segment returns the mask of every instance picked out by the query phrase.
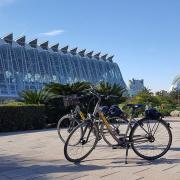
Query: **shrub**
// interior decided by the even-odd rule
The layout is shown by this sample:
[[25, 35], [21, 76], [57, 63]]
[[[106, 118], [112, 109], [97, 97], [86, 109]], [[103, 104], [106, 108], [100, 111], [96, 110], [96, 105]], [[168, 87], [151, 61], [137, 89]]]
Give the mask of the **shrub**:
[[24, 130], [28, 130], [39, 129], [44, 128], [46, 123], [45, 118], [45, 109], [43, 105], [2, 105], [4, 106], [0, 106], [0, 132], [11, 131]]
[[[46, 120], [47, 124], [51, 124], [52, 126], [57, 124], [58, 120], [64, 115], [68, 113], [70, 113], [71, 110], [74, 110], [75, 106], [75, 104], [73, 105], [69, 105], [66, 107], [65, 108], [63, 98], [56, 98], [49, 100], [45, 105], [45, 111], [47, 119]], [[92, 99], [91, 100], [92, 96], [85, 96], [84, 98], [80, 100], [80, 107], [82, 112], [83, 110], [83, 113], [86, 113], [87, 111], [92, 113], [94, 109], [95, 105], [95, 104], [97, 101], [96, 99]]]
[[49, 100], [45, 105], [45, 111], [47, 119], [46, 120], [47, 124], [57, 124], [58, 121], [62, 116], [70, 111], [70, 109], [66, 109], [64, 106], [63, 99], [61, 98], [56, 98]]
[[164, 116], [170, 116], [170, 114], [172, 111], [172, 109], [160, 109], [159, 112]]
[[[135, 110], [134, 116], [135, 118], [144, 116], [145, 107], [143, 105], [142, 107]], [[125, 112], [128, 116], [130, 119], [131, 115], [132, 109], [129, 107], [125, 105], [120, 108], [124, 111], [122, 112]]]

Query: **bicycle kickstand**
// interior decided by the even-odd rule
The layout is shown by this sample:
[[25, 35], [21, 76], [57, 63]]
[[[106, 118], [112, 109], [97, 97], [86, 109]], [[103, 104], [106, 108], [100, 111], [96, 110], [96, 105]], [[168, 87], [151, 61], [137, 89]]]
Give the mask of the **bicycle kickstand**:
[[126, 147], [126, 153], [125, 160], [125, 164], [128, 164], [127, 159], [128, 155], [128, 151], [130, 146], [127, 142]]

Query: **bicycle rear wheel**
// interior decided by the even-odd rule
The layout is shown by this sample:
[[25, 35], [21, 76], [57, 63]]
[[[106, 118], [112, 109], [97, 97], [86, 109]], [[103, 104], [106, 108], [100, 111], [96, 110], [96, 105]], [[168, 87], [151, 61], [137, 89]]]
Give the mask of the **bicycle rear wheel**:
[[70, 134], [65, 143], [64, 150], [64, 154], [66, 159], [71, 162], [79, 162], [86, 158], [93, 150], [95, 147], [98, 141], [98, 130], [97, 126], [90, 121], [85, 121], [77, 126]]
[[73, 117], [69, 114], [64, 116], [58, 121], [57, 129], [59, 137], [62, 141], [64, 144], [67, 139], [72, 130], [79, 124], [80, 124], [80, 120], [79, 119], [71, 118]]
[[162, 156], [170, 149], [172, 142], [172, 134], [170, 129], [167, 123], [163, 120], [155, 120], [143, 119], [139, 121], [138, 121], [132, 129], [132, 130], [130, 134], [130, 142], [132, 142], [131, 146], [134, 152], [139, 156], [144, 159], [150, 160], [154, 160], [161, 157]]

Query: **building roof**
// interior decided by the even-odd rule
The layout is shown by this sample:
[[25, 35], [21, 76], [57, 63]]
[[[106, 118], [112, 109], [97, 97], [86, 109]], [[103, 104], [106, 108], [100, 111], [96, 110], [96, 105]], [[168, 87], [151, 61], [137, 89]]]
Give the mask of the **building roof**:
[[109, 54], [105, 54], [101, 56], [100, 57], [101, 52], [97, 53], [93, 55], [94, 51], [89, 51], [91, 52], [86, 53], [86, 49], [81, 50], [78, 52], [77, 53], [78, 49], [77, 47], [70, 50], [69, 51], [69, 46], [61, 47], [63, 48], [59, 49], [59, 43], [52, 45], [49, 49], [49, 42], [47, 41], [44, 42], [39, 45], [38, 44], [38, 39], [36, 38], [32, 40], [27, 43], [26, 42], [26, 36], [22, 35], [24, 36], [19, 37], [15, 40], [13, 40], [13, 33], [10, 33], [6, 35], [2, 38], [1, 44], [7, 43], [12, 44], [14, 45], [12, 46], [19, 46], [17, 45], [24, 46], [27, 48], [37, 48], [43, 50], [43, 49], [46, 50], [53, 52], [60, 52], [60, 51], [64, 53], [71, 53], [73, 55], [79, 54], [82, 57], [94, 58], [98, 60], [100, 59], [109, 62], [107, 61], [112, 62], [112, 60], [114, 56], [107, 57], [108, 55]]
[[34, 39], [30, 41], [29, 44], [31, 47], [36, 48], [37, 48], [37, 43], [38, 39]]
[[3, 38], [5, 42], [12, 44], [13, 40], [13, 33], [11, 33], [6, 35], [3, 37]]
[[100, 59], [100, 56], [101, 52], [97, 53], [93, 56], [95, 57], [93, 58]]
[[77, 52], [78, 47], [77, 49], [77, 47], [70, 50], [71, 55], [72, 53], [74, 56]]
[[20, 45], [23, 46], [25, 45], [26, 37], [24, 36], [22, 36], [20, 37], [15, 41]]
[[46, 42], [40, 44], [40, 47], [47, 50], [48, 48], [48, 41], [44, 41]]
[[85, 53], [86, 49], [84, 49], [80, 51], [79, 50], [78, 54], [83, 57], [85, 56]]
[[64, 46], [66, 47], [61, 48], [61, 50], [63, 53], [67, 53], [68, 51], [69, 46]]
[[52, 45], [51, 48], [54, 52], [58, 52], [59, 43]]

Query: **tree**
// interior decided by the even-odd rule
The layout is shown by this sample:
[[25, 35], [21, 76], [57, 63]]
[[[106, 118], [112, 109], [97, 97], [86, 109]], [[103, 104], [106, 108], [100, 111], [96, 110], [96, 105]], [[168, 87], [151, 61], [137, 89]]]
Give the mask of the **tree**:
[[154, 96], [150, 89], [146, 89], [148, 88], [144, 89], [144, 90], [140, 92], [135, 96], [131, 99], [131, 103], [138, 104], [145, 104], [153, 106], [157, 106], [160, 105], [160, 102], [156, 96]]
[[153, 92], [150, 91], [152, 90], [146, 87], [144, 87], [144, 89], [139, 93], [143, 92], [142, 93], [146, 94], [153, 95]]
[[163, 90], [159, 91], [155, 93], [157, 95], [155, 96], [168, 97], [169, 95], [169, 93], [167, 91]]
[[174, 103], [178, 103], [179, 105], [180, 101], [180, 90], [176, 88], [174, 89], [169, 93], [170, 97]]
[[110, 100], [106, 103], [110, 104], [115, 103], [119, 103], [123, 102], [127, 99], [124, 95], [124, 94], [126, 90], [126, 89], [120, 86], [121, 85], [114, 84], [112, 85], [107, 82], [103, 82], [105, 81], [101, 82], [96, 86], [97, 91], [101, 94], [109, 96], [107, 95], [113, 95], [118, 96], [118, 98]]
[[164, 90], [160, 90], [162, 91], [156, 92], [156, 96], [158, 100], [159, 100], [162, 108], [165, 106], [169, 104], [172, 104], [173, 102], [168, 92]]
[[20, 96], [26, 104], [44, 104], [51, 96], [51, 94], [43, 90], [38, 90], [40, 91], [34, 90], [24, 90], [20, 95]]
[[125, 92], [125, 88], [123, 88], [119, 85], [115, 84], [112, 85], [107, 82], [103, 82], [105, 81], [101, 82], [96, 86], [97, 91], [100, 93], [104, 94], [105, 95], [115, 95], [121, 97], [122, 97], [124, 92]]
[[65, 96], [75, 94], [77, 94], [81, 92], [86, 89], [90, 88], [90, 83], [86, 82], [75, 82], [77, 83], [68, 84], [52, 83], [46, 85], [44, 89], [48, 92], [52, 93], [58, 96]]

